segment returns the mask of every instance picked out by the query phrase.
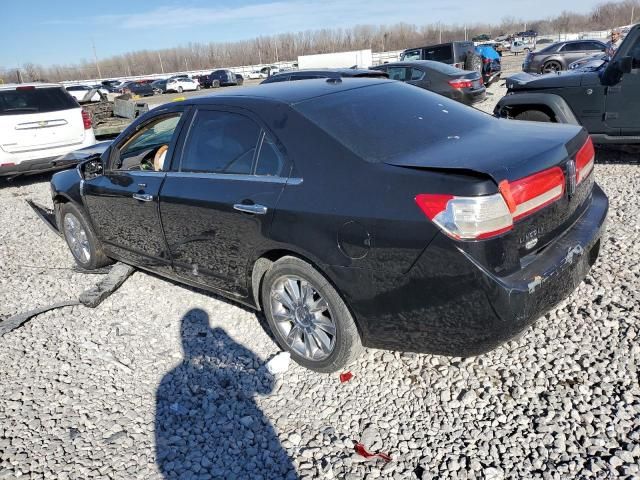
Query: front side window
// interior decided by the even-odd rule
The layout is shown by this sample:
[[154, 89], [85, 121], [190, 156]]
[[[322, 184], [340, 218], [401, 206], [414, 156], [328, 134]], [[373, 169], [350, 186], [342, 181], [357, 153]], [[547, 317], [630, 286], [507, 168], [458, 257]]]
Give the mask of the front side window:
[[252, 174], [254, 157], [261, 130], [255, 122], [246, 116], [234, 113], [202, 110], [198, 112], [194, 120], [185, 143], [181, 165], [181, 171], [186, 172], [209, 173], [245, 174]]
[[118, 153], [112, 166], [112, 170], [139, 170], [160, 171], [167, 170], [166, 154], [175, 134], [181, 116], [180, 112], [153, 120], [135, 133], [118, 148]]

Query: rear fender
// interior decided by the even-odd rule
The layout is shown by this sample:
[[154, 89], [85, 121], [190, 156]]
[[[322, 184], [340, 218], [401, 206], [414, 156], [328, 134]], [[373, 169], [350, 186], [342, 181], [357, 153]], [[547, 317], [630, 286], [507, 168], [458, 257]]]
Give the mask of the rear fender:
[[577, 125], [581, 125], [577, 118], [566, 101], [558, 95], [546, 93], [515, 93], [504, 97], [499, 101], [494, 110], [494, 116], [501, 118], [513, 118], [512, 112], [517, 112], [525, 110], [533, 110], [550, 111], [554, 116], [556, 123], [560, 123]]

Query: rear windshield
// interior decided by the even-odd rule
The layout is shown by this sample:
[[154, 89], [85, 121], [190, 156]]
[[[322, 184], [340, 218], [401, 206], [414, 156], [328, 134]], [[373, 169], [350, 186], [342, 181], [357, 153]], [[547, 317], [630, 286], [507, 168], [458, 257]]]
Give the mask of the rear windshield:
[[486, 121], [486, 114], [423, 89], [399, 82], [385, 82], [375, 85], [353, 89], [319, 97], [299, 103], [293, 107], [334, 138], [365, 160], [374, 163], [388, 161], [394, 157], [408, 155], [423, 149], [431, 143], [446, 141], [455, 141]]
[[42, 113], [79, 108], [78, 104], [62, 87], [52, 87], [50, 88], [38, 88], [14, 90], [0, 90], [0, 115], [14, 115], [36, 113]]

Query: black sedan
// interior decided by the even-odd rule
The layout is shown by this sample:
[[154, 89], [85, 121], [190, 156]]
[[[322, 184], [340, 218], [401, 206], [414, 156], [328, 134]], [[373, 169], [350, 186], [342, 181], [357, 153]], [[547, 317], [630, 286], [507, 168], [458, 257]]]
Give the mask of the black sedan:
[[463, 70], [441, 62], [426, 60], [418, 60], [385, 64], [371, 68], [386, 72], [390, 79], [397, 80], [426, 89], [468, 105], [483, 101], [486, 96], [486, 88], [480, 72]]
[[389, 78], [385, 72], [366, 69], [344, 68], [336, 68], [332, 69], [313, 69], [291, 70], [286, 71], [271, 75], [260, 83], [265, 84], [281, 82], [327, 78], [337, 79], [348, 78]]
[[156, 92], [153, 87], [151, 83], [136, 81], [130, 81], [123, 84], [120, 88], [120, 92], [125, 94], [129, 93], [141, 96], [153, 96]]
[[[57, 222], [78, 265], [91, 270], [117, 259], [177, 281], [203, 288], [264, 312], [277, 342], [300, 364], [327, 373], [344, 367], [358, 355], [362, 346], [464, 356], [486, 351], [513, 337], [571, 293], [588, 272], [598, 256], [609, 200], [593, 179], [594, 150], [590, 138], [581, 127], [500, 120], [422, 89], [385, 79], [312, 80], [251, 87], [160, 106], [133, 122], [100, 157], [81, 164], [77, 169], [55, 174], [51, 182]], [[491, 155], [481, 154], [491, 144]]]

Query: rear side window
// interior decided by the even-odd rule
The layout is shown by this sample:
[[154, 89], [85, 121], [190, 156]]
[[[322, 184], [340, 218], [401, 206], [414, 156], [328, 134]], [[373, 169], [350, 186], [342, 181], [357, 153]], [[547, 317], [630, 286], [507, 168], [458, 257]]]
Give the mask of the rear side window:
[[388, 67], [387, 71], [390, 79], [394, 80], [405, 81], [407, 80], [407, 68], [405, 67]]
[[44, 113], [79, 108], [78, 103], [62, 87], [40, 88], [30, 88], [28, 87], [17, 90], [0, 90], [0, 115], [15, 115], [35, 113]]
[[401, 60], [407, 61], [416, 60], [420, 60], [421, 58], [421, 50], [419, 49], [413, 49], [415, 50], [411, 50], [404, 52], [401, 56]]
[[410, 79], [413, 81], [422, 80], [425, 74], [426, 73], [416, 68], [412, 68], [411, 71], [411, 75]]
[[461, 104], [420, 88], [398, 82], [386, 82], [376, 85], [344, 91], [298, 103], [294, 108], [307, 118], [345, 146], [365, 160], [371, 162], [383, 162], [395, 156], [415, 154], [436, 142], [446, 142], [464, 135], [486, 122], [486, 114], [467, 107]]
[[251, 174], [253, 166], [253, 161], [261, 129], [254, 121], [240, 114], [216, 111], [201, 110], [197, 112], [186, 141], [181, 164], [181, 171], [188, 172], [242, 174]]
[[284, 162], [277, 148], [269, 136], [265, 135], [262, 142], [257, 162], [255, 174], [257, 175], [276, 176], [281, 176], [284, 164]]
[[425, 60], [430, 60], [447, 63], [454, 63], [453, 52], [453, 46], [450, 44], [434, 47], [429, 47], [425, 49]]

